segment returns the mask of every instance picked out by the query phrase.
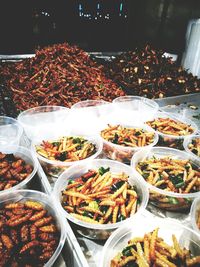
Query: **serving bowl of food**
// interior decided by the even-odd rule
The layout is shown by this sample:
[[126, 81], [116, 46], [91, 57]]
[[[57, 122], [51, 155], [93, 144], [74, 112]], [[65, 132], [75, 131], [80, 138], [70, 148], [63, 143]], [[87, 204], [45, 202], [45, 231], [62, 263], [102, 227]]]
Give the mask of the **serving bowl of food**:
[[160, 146], [164, 146], [183, 150], [183, 143], [185, 138], [195, 134], [197, 133], [198, 129], [197, 125], [192, 121], [190, 119], [184, 118], [178, 115], [174, 115], [166, 113], [161, 113], [160, 111], [153, 120], [144, 122], [149, 126], [152, 127], [158, 134], [159, 135], [159, 139], [158, 143]]
[[191, 229], [179, 223], [175, 222], [171, 219], [162, 219], [155, 217], [147, 217], [140, 215], [130, 225], [126, 225], [116, 230], [109, 238], [106, 242], [103, 249], [102, 261], [100, 265], [102, 267], [115, 267], [138, 266], [143, 266], [147, 267], [154, 266], [193, 266], [197, 267], [200, 263], [200, 235]]
[[5, 192], [7, 192], [19, 189], [24, 189], [30, 186], [30, 184], [36, 173], [38, 167], [38, 163], [37, 160], [31, 151], [24, 147], [18, 146], [0, 146], [0, 195]]
[[149, 127], [145, 125], [139, 124], [141, 125], [126, 125], [122, 124], [117, 124], [113, 125], [109, 124], [103, 127], [100, 133], [103, 143], [103, 151], [106, 157], [115, 160], [125, 163], [129, 164], [132, 157], [134, 153], [135, 153], [142, 148], [147, 147], [151, 147], [155, 145], [158, 141], [158, 136], [156, 132]]
[[148, 187], [150, 194], [150, 202], [156, 206], [163, 209], [174, 211], [185, 211], [189, 209], [193, 201], [196, 197], [200, 196], [200, 169], [199, 164], [193, 161], [193, 159], [188, 153], [174, 149], [162, 147], [154, 147], [149, 149], [145, 149], [136, 153], [133, 157], [131, 161], [131, 165], [133, 169], [137, 171], [144, 186]]
[[38, 158], [46, 173], [50, 176], [57, 177], [67, 168], [73, 165], [78, 163], [79, 161], [84, 162], [91, 159], [95, 158], [101, 153], [103, 144], [100, 138], [96, 137], [88, 136], [84, 136], [70, 135], [68, 136], [64, 136], [49, 140], [45, 139], [46, 140], [36, 140], [32, 144], [32, 148]]
[[80, 164], [71, 167], [61, 174], [55, 184], [53, 193], [64, 216], [76, 225], [80, 229], [80, 233], [92, 239], [106, 239], [113, 230], [125, 223], [130, 223], [132, 219], [146, 207], [148, 200], [148, 192], [147, 188], [143, 186], [137, 178], [137, 173], [134, 174], [130, 167], [119, 162], [105, 159], [96, 159]]
[[196, 159], [194, 160], [200, 161], [200, 135], [195, 135], [185, 138], [183, 145], [185, 150], [187, 150], [185, 151], [189, 153]]
[[1, 246], [0, 250], [1, 254], [0, 262], [0, 266], [18, 266], [23, 267], [28, 266], [32, 267], [36, 266], [40, 267], [45, 266], [49, 267], [52, 266], [58, 257], [61, 251], [65, 241], [66, 233], [65, 221], [59, 213], [51, 197], [41, 192], [30, 190], [18, 190], [0, 195], [1, 240]]

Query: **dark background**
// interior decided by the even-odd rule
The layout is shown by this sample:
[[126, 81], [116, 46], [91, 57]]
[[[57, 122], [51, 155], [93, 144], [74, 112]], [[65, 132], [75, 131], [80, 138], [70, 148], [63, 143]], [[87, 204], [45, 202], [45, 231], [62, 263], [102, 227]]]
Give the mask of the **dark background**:
[[1, 5], [0, 12], [0, 54], [33, 53], [36, 47], [41, 47], [50, 44], [67, 41], [71, 44], [76, 44], [88, 51], [125, 51], [136, 47], [148, 42], [168, 52], [180, 55], [184, 51], [185, 45], [185, 35], [189, 19], [200, 18], [200, 0], [25, 0], [0, 0]]

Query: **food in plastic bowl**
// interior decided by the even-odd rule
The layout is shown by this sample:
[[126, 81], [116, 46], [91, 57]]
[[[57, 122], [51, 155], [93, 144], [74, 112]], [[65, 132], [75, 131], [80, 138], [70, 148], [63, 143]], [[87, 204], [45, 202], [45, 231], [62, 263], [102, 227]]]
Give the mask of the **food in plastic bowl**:
[[195, 123], [188, 119], [166, 113], [158, 113], [158, 115], [154, 119], [150, 121], [146, 121], [146, 124], [153, 128], [159, 135], [159, 139], [158, 144], [159, 146], [163, 146], [184, 150], [183, 146], [184, 138], [188, 136], [190, 136], [194, 134], [198, 131], [198, 127]]
[[8, 191], [9, 190], [24, 189], [28, 187], [37, 170], [38, 166], [38, 164], [36, 159], [32, 153], [27, 148], [19, 146], [0, 146], [0, 194]]
[[47, 174], [54, 177], [58, 177], [65, 169], [75, 164], [80, 161], [84, 161], [95, 158], [101, 153], [102, 149], [102, 143], [101, 139], [97, 137], [81, 136], [65, 136], [49, 140], [36, 141], [32, 146], [40, 162], [44, 169]]
[[156, 132], [149, 127], [145, 125], [136, 126], [124, 125], [120, 124], [114, 125], [109, 124], [101, 130], [100, 134], [103, 141], [103, 149], [105, 156], [111, 159], [119, 161], [125, 163], [129, 164], [132, 157], [135, 152], [142, 148], [154, 146], [158, 141], [158, 136]]
[[14, 192], [10, 192], [6, 194], [2, 194], [0, 197], [0, 202], [1, 234], [1, 245], [0, 252], [1, 250], [0, 266], [18, 266], [23, 267], [28, 266], [32, 267], [37, 266], [52, 266], [60, 253], [65, 241], [65, 221], [59, 213], [51, 198], [47, 195], [43, 193], [31, 190], [17, 190]]
[[132, 158], [131, 165], [138, 173], [145, 186], [149, 187], [150, 195], [150, 202], [156, 206], [163, 209], [175, 211], [188, 210], [193, 202], [194, 198], [200, 196], [200, 170], [199, 165], [195, 163], [188, 153], [174, 149], [167, 148], [161, 147], [153, 147], [155, 148], [145, 149], [136, 153]]
[[200, 161], [200, 135], [195, 135], [185, 138], [183, 145], [185, 150], [186, 150], [186, 152], [190, 153], [196, 160]]
[[195, 199], [192, 204], [191, 209], [190, 215], [191, 221], [191, 222], [193, 229], [199, 233], [200, 233], [200, 197], [199, 197]]
[[154, 217], [147, 217], [140, 215], [133, 222], [118, 229], [109, 237], [104, 246], [102, 260], [100, 267], [112, 267], [143, 266], [147, 267], [154, 266], [191, 266], [196, 267], [200, 265], [200, 235], [191, 229], [179, 223], [175, 222], [171, 219], [162, 219]]
[[81, 233], [86, 236], [95, 239], [106, 239], [112, 231], [120, 226], [124, 223], [129, 222], [146, 207], [148, 200], [148, 192], [147, 188], [142, 186], [141, 182], [137, 178], [137, 173], [134, 174], [130, 167], [121, 163], [115, 161], [103, 159], [95, 159], [86, 163], [81, 163], [66, 170], [58, 179], [55, 184], [53, 194], [54, 194], [65, 217], [77, 225], [81, 229]]

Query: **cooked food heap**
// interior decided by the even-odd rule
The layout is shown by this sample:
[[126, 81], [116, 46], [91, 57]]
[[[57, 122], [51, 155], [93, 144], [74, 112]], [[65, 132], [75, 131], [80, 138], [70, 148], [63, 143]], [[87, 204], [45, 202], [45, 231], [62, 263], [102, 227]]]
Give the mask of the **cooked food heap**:
[[163, 97], [179, 95], [191, 93], [200, 92], [200, 79], [188, 72], [174, 62], [173, 62], [171, 58], [166, 58], [163, 51], [154, 49], [150, 45], [146, 45], [146, 47], [139, 49], [137, 48], [133, 51], [123, 53], [115, 58], [106, 68], [106, 72], [108, 76], [121, 85], [126, 89], [128, 94], [143, 96], [150, 98], [161, 98]]
[[59, 139], [51, 141], [43, 141], [40, 145], [36, 145], [36, 150], [39, 155], [46, 158], [50, 160], [62, 161], [63, 162], [68, 162], [81, 160], [87, 158], [96, 153], [96, 148], [94, 144], [90, 142], [86, 139], [82, 137], [80, 137], [64, 136]]
[[18, 184], [24, 180], [32, 173], [33, 169], [33, 167], [29, 164], [28, 164], [21, 158], [12, 154], [5, 154], [1, 152], [0, 153], [0, 191], [8, 189]]
[[188, 146], [189, 150], [197, 156], [200, 157], [200, 138], [196, 138], [192, 140], [192, 141]]
[[109, 79], [105, 75], [102, 69], [103, 67], [92, 60], [88, 54], [76, 46], [71, 46], [66, 43], [49, 46], [36, 51], [35, 57], [29, 59], [25, 59], [20, 62], [14, 63], [5, 63], [0, 66], [0, 79], [6, 87], [12, 91], [14, 102], [18, 110], [25, 110], [36, 106], [55, 105], [70, 107], [78, 101], [90, 99], [103, 99], [111, 102], [116, 97], [124, 95], [122, 89]]
[[186, 267], [192, 266], [196, 266], [196, 267], [200, 265], [200, 256], [193, 257], [189, 250], [180, 246], [176, 237], [173, 233], [172, 240], [173, 244], [171, 245], [167, 244], [163, 238], [158, 236], [159, 227], [153, 230], [153, 231], [146, 234], [142, 237], [136, 237], [128, 241], [128, 245], [117, 255], [113, 258], [111, 262], [110, 267], [125, 267], [129, 266], [148, 267], [154, 266], [155, 267], [160, 267], [169, 266], [173, 267], [188, 266]]
[[143, 128], [137, 128], [125, 127], [120, 125], [116, 125], [114, 126], [108, 125], [108, 128], [105, 129], [101, 131], [101, 135], [103, 139], [112, 143], [115, 144], [127, 147], [141, 147], [146, 146], [154, 142], [154, 136], [155, 136], [153, 132], [146, 132], [148, 131], [141, 129]]
[[138, 204], [139, 197], [135, 188], [135, 187], [129, 184], [127, 174], [123, 173], [117, 173], [111, 172], [109, 168], [100, 167], [99, 169], [94, 169], [88, 170], [88, 172], [72, 180], [69, 180], [67, 187], [63, 190], [62, 195], [62, 205], [65, 210], [73, 216], [78, 219], [88, 223], [102, 224], [115, 223], [124, 220], [137, 212]]
[[154, 158], [144, 159], [143, 161], [139, 162], [136, 169], [143, 177], [148, 183], [157, 187], [164, 190], [173, 192], [178, 193], [191, 193], [200, 191], [200, 171], [198, 167], [194, 165], [188, 160], [179, 159], [175, 159], [170, 157], [157, 158], [153, 157]]
[[194, 131], [193, 127], [177, 120], [174, 120], [170, 118], [158, 118], [151, 121], [146, 122], [147, 124], [155, 130], [160, 132], [164, 134], [178, 136], [184, 136], [192, 134]]
[[26, 202], [12, 202], [1, 207], [0, 210], [0, 266], [4, 267], [9, 266], [26, 267], [24, 266], [36, 267], [42, 267], [51, 257], [54, 253], [58, 244], [59, 238], [59, 233], [54, 219], [40, 202], [36, 202], [28, 199]]

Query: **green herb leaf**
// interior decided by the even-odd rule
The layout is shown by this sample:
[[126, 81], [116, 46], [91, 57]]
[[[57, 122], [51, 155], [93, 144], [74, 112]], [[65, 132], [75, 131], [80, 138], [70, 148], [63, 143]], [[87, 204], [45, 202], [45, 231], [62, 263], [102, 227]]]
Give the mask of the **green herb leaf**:
[[107, 172], [110, 171], [110, 167], [107, 168], [101, 167], [98, 169], [99, 174], [102, 175]]
[[179, 202], [177, 198], [172, 197], [168, 197], [169, 203], [175, 205], [179, 204]]

